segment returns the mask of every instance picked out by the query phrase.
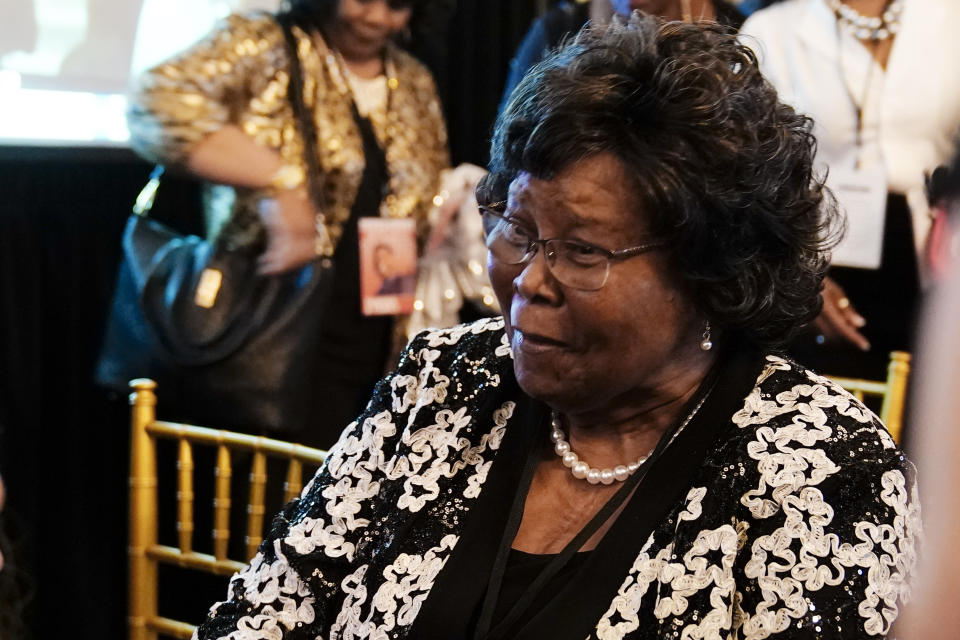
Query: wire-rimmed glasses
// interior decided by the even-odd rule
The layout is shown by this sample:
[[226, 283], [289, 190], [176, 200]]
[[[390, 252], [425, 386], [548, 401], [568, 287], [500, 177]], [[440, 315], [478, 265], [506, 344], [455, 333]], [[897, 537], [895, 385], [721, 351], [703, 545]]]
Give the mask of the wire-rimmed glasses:
[[550, 272], [561, 284], [578, 290], [595, 291], [601, 289], [607, 281], [612, 263], [635, 256], [666, 245], [665, 240], [656, 240], [633, 247], [612, 251], [588, 243], [560, 238], [538, 239], [531, 231], [499, 209], [505, 206], [506, 202], [499, 202], [489, 205], [480, 205], [480, 210], [487, 248], [495, 259], [503, 264], [517, 265], [526, 263], [533, 258], [538, 248], [542, 245], [546, 263]]

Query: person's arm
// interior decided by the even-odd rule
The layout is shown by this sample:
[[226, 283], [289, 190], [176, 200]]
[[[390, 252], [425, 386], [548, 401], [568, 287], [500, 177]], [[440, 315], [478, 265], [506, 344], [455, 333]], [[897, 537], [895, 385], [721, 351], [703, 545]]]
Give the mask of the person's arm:
[[252, 96], [251, 82], [266, 75], [266, 68], [284, 63], [283, 36], [275, 22], [269, 16], [253, 17], [233, 15], [224, 20], [209, 35], [181, 53], [149, 69], [139, 76], [131, 93], [127, 115], [131, 145], [138, 153], [155, 162], [171, 165], [184, 165], [193, 148], [210, 135], [235, 122], [236, 113]]
[[184, 160], [183, 165], [190, 173], [213, 182], [254, 189], [264, 189], [271, 186], [271, 179], [285, 165], [279, 151], [257, 144], [235, 124], [227, 124], [214, 132], [209, 134], [191, 147]]
[[254, 18], [231, 16], [207, 37], [186, 51], [144, 73], [131, 97], [128, 119], [132, 146], [142, 155], [159, 163], [178, 166], [205, 180], [250, 189], [272, 189], [275, 197], [263, 200], [259, 213], [267, 232], [267, 248], [259, 262], [261, 273], [276, 273], [299, 266], [316, 256], [316, 210], [310, 201], [304, 184], [302, 168], [287, 166], [278, 149], [247, 134], [234, 122], [236, 110], [253, 97], [252, 79], [265, 75], [270, 68], [287, 68], [283, 36], [276, 22], [268, 16]]
[[[762, 473], [757, 489], [746, 494], [741, 501], [747, 512], [739, 518], [743, 534], [738, 560], [737, 593], [743, 594], [741, 636], [784, 640], [886, 638], [901, 606], [910, 598], [910, 581], [914, 572], [921, 530], [920, 513], [912, 464], [904, 461], [889, 435], [880, 431], [872, 416], [835, 391], [810, 402], [801, 423], [763, 430], [750, 455]], [[832, 437], [823, 441], [824, 428]]]
[[[206, 38], [180, 54], [144, 72], [131, 96], [128, 121], [131, 132], [131, 144], [138, 153], [158, 163], [180, 166], [196, 176], [213, 182], [254, 189], [269, 188], [272, 178], [284, 164], [278, 149], [257, 142], [235, 124], [233, 111], [252, 94], [249, 84], [252, 74], [265, 74], [268, 67], [277, 63], [278, 32], [272, 22], [232, 15]], [[255, 39], [267, 46], [248, 47], [244, 44]]]
[[[213, 182], [255, 189], [273, 189], [273, 197], [262, 200], [258, 212], [267, 232], [267, 248], [258, 258], [259, 271], [264, 274], [279, 273], [301, 265], [316, 256], [316, 211], [310, 200], [301, 169], [298, 177], [294, 167], [286, 167], [278, 151], [257, 144], [236, 125], [229, 124], [205, 137], [190, 149], [183, 166], [193, 174]], [[286, 168], [293, 170], [294, 188], [284, 188], [276, 183], [283, 179]]]
[[960, 311], [960, 261], [955, 259], [951, 275], [926, 311], [920, 339], [916, 383], [912, 385], [914, 392], [911, 426], [916, 429], [918, 464], [924, 475], [925, 539], [922, 569], [914, 600], [897, 629], [899, 637], [910, 640], [952, 640], [960, 627], [960, 609], [956, 604], [956, 595], [960, 589], [960, 557], [956, 550], [956, 539], [960, 526], [960, 429], [960, 396], [957, 392], [957, 382], [960, 377], [960, 333], [957, 328]]
[[410, 342], [395, 372], [379, 383], [371, 401], [357, 421], [347, 427], [336, 444], [330, 450], [326, 461], [298, 498], [287, 505], [275, 519], [258, 552], [247, 567], [231, 579], [226, 601], [214, 605], [194, 636], [198, 640], [212, 640], [230, 637], [247, 637], [243, 632], [258, 631], [250, 636], [284, 640], [305, 640], [326, 637], [331, 625], [336, 622], [345, 594], [341, 585], [368, 560], [357, 556], [362, 540], [368, 544], [378, 534], [368, 529], [375, 510], [384, 507], [378, 500], [383, 483], [391, 482], [383, 472], [383, 459], [402, 437], [412, 408], [422, 409], [431, 402], [422, 400], [433, 382], [427, 373], [430, 363], [422, 355], [429, 345], [422, 336]]

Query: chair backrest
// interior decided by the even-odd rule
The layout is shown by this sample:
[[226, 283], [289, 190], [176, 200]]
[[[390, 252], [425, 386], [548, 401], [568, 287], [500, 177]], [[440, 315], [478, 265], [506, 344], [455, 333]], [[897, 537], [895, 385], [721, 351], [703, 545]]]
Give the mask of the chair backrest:
[[[243, 568], [246, 560], [254, 556], [263, 534], [266, 497], [268, 458], [286, 461], [284, 500], [291, 500], [299, 494], [303, 486], [304, 466], [319, 466], [326, 456], [324, 451], [282, 441], [232, 432], [156, 420], [156, 383], [149, 379], [132, 380], [130, 511], [129, 572], [129, 640], [154, 640], [160, 635], [189, 639], [196, 628], [192, 624], [160, 616], [158, 612], [158, 567], [162, 563], [228, 577]], [[213, 554], [201, 553], [193, 549], [194, 511], [194, 461], [193, 450], [195, 445], [216, 448], [216, 468], [209, 470], [214, 474], [213, 527]], [[157, 439], [169, 439], [178, 442], [177, 483], [177, 547], [158, 544], [158, 512]], [[231, 452], [240, 452], [252, 456], [246, 524], [245, 557], [240, 560], [227, 557], [230, 536], [231, 479], [232, 473]]]
[[882, 398], [882, 402], [879, 416], [896, 442], [900, 442], [910, 366], [911, 354], [900, 351], [892, 351], [890, 355], [887, 377], [885, 381], [877, 381], [830, 376], [826, 376], [845, 388], [861, 401], [870, 396]]

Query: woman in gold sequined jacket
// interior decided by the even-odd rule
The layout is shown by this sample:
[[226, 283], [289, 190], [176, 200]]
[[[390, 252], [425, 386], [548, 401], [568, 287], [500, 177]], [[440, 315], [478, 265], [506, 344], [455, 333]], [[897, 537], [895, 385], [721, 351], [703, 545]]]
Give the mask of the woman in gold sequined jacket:
[[[434, 83], [427, 69], [393, 41], [436, 4], [421, 0], [288, 0], [279, 17], [292, 23], [303, 71], [303, 100], [317, 124], [319, 183], [326, 209], [318, 213], [307, 194], [304, 145], [288, 95], [290, 61], [278, 17], [264, 13], [231, 16], [197, 45], [144, 73], [134, 94], [128, 118], [134, 149], [154, 161], [180, 167], [220, 187], [211, 187], [206, 210], [208, 232], [235, 246], [264, 245], [259, 264], [262, 274], [278, 273], [297, 267], [321, 253], [333, 259], [335, 269], [334, 288], [322, 328], [324, 348], [316, 401], [328, 424], [341, 427], [360, 410], [391, 352], [393, 320], [389, 317], [365, 317], [360, 313], [359, 260], [357, 221], [362, 215], [415, 219], [422, 235], [441, 171], [448, 167], [447, 135]], [[309, 435], [315, 445], [329, 446], [337, 434], [320, 428]]]

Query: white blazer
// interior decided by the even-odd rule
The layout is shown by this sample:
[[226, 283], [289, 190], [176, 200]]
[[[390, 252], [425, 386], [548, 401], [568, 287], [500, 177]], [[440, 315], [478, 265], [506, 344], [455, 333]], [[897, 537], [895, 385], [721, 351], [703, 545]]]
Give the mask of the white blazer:
[[[900, 31], [895, 39], [885, 72], [877, 65], [866, 48], [850, 35], [838, 30], [836, 18], [824, 0], [788, 0], [752, 14], [741, 30], [743, 42], [756, 51], [762, 71], [778, 91], [782, 100], [814, 118], [818, 144], [818, 162], [828, 166], [854, 167], [858, 156], [863, 167], [884, 167], [890, 192], [906, 195], [913, 215], [914, 237], [919, 251], [931, 227], [923, 188], [925, 174], [951, 157], [954, 137], [960, 128], [960, 0], [905, 0]], [[856, 100], [864, 106], [863, 143], [859, 155], [856, 149]]]

